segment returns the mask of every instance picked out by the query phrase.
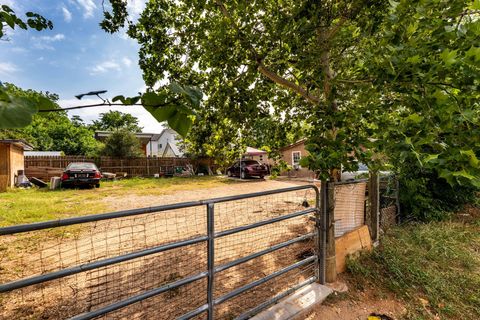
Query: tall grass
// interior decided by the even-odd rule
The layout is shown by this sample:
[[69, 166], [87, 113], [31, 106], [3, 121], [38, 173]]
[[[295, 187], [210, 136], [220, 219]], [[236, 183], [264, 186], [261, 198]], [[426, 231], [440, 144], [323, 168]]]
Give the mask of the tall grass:
[[439, 222], [424, 224], [412, 224], [396, 228], [383, 238], [381, 246], [376, 249], [370, 254], [364, 254], [359, 259], [348, 261], [348, 269], [353, 278], [354, 283], [360, 286], [368, 284], [373, 285], [380, 289], [393, 292], [406, 303], [408, 311], [407, 319], [480, 319], [480, 219], [470, 223], [454, 222]]

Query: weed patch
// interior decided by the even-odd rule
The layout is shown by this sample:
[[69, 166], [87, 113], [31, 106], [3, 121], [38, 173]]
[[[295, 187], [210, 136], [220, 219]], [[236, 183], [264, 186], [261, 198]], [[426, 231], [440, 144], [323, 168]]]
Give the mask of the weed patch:
[[348, 261], [347, 267], [357, 286], [373, 285], [382, 290], [392, 291], [397, 297], [404, 300], [409, 312], [406, 318], [415, 319], [432, 319], [440, 317], [442, 319], [480, 319], [480, 228], [479, 219], [470, 223], [456, 222], [439, 222], [424, 224], [411, 224], [395, 228], [383, 238], [381, 245], [371, 253], [363, 254], [359, 259]]

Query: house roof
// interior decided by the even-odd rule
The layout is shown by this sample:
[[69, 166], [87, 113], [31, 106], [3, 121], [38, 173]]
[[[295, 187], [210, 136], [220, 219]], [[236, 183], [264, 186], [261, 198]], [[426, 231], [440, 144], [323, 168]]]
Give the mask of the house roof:
[[7, 144], [11, 144], [21, 148], [25, 151], [29, 151], [33, 150], [33, 146], [24, 140], [20, 139], [3, 139], [5, 140], [0, 140], [0, 143]]
[[264, 155], [268, 153], [266, 151], [247, 146], [245, 155], [253, 155], [251, 156], [260, 155]]
[[283, 151], [302, 144], [308, 139], [304, 138], [302, 139], [301, 139], [289, 145], [279, 149], [281, 150], [279, 151]]
[[61, 151], [25, 151], [24, 154], [26, 156], [62, 156], [63, 152]]
[[178, 133], [174, 130], [170, 128], [165, 128], [167, 129], [163, 129], [161, 133], [159, 135], [158, 139], [160, 139], [163, 135], [167, 133], [167, 132], [172, 134], [173, 135], [178, 135]]
[[167, 141], [166, 145], [162, 154], [163, 157], [165, 157], [168, 151], [169, 148], [176, 157], [181, 156], [181, 152], [180, 151], [175, 143], [171, 143], [170, 141]]
[[[134, 133], [137, 138], [143, 143], [146, 144], [151, 141], [158, 141], [163, 132], [159, 134], [157, 133], [145, 133], [139, 132], [141, 133]], [[111, 131], [95, 131], [95, 139], [100, 140], [104, 140], [108, 137], [114, 132]]]

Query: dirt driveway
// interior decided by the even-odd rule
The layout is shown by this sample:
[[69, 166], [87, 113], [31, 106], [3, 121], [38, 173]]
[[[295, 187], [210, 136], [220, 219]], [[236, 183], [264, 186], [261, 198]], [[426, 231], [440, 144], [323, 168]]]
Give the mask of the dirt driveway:
[[[301, 184], [306, 184], [306, 182], [297, 182], [268, 180], [252, 179], [245, 180], [233, 179], [237, 183], [227, 184], [217, 187], [191, 190], [181, 191], [177, 191], [173, 193], [162, 195], [140, 195], [136, 194], [117, 196], [108, 196], [102, 199], [112, 211], [138, 208], [190, 201], [203, 200], [214, 198], [258, 192], [277, 189], [291, 187]], [[219, 179], [230, 179], [228, 178], [220, 177]]]

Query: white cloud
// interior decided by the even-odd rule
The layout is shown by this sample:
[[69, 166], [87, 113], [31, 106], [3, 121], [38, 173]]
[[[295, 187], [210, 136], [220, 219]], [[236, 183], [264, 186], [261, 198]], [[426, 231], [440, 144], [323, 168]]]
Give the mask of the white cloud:
[[68, 22], [70, 22], [72, 19], [72, 15], [70, 11], [64, 6], [63, 5], [62, 10], [63, 16], [65, 21]]
[[134, 17], [140, 15], [142, 12], [144, 10], [146, 1], [144, 0], [128, 0], [127, 3], [127, 8], [128, 12], [134, 16]]
[[19, 71], [18, 67], [15, 65], [11, 63], [7, 62], [0, 62], [0, 74], [9, 75], [18, 71]]
[[123, 67], [124, 69], [126, 66], [126, 68], [130, 67], [133, 63], [131, 59], [127, 57], [124, 57], [120, 60], [112, 59], [101, 62], [90, 68], [89, 67], [90, 75], [94, 75], [101, 74], [114, 71], [121, 71]]
[[90, 70], [90, 74], [92, 75], [104, 73], [111, 71], [118, 71], [122, 70], [120, 64], [113, 60], [109, 60], [100, 63], [96, 65], [92, 68]]
[[3, 0], [1, 4], [3, 5], [7, 5], [8, 6], [12, 9], [16, 11], [17, 11], [21, 8], [18, 5], [18, 1], [10, 0]]
[[36, 39], [38, 39], [49, 43], [54, 42], [61, 41], [65, 39], [65, 35], [63, 34], [57, 34], [53, 36], [42, 36]]
[[55, 34], [57, 35], [50, 36], [32, 37], [33, 42], [33, 46], [38, 49], [56, 50], [55, 49], [51, 44], [52, 43], [62, 41], [66, 38], [64, 34]]
[[10, 49], [12, 52], [17, 53], [24, 53], [28, 52], [28, 50], [24, 48], [20, 47], [14, 47]]
[[122, 60], [123, 64], [127, 67], [130, 67], [132, 64], [132, 59], [131, 61], [128, 57], [124, 57]]
[[83, 13], [84, 18], [90, 18], [94, 16], [94, 11], [98, 8], [93, 0], [76, 0], [76, 1], [84, 11], [84, 15]]

